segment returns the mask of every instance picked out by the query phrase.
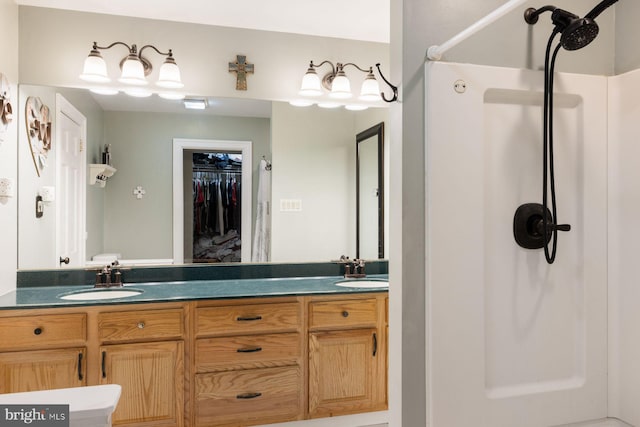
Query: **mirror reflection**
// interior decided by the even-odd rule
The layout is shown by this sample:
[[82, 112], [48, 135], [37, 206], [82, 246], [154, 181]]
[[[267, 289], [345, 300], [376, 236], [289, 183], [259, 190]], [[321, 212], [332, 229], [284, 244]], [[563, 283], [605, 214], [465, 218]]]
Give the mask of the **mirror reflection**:
[[[211, 109], [198, 112], [186, 111], [180, 102], [152, 98], [141, 100], [124, 96], [106, 97], [92, 94], [82, 89], [21, 85], [19, 91], [20, 112], [25, 111], [26, 99], [37, 96], [50, 109], [52, 120], [52, 142], [47, 163], [38, 176], [29, 147], [26, 128], [21, 127], [19, 133], [19, 269], [48, 269], [64, 267], [81, 267], [95, 263], [101, 264], [112, 255], [134, 264], [172, 264], [176, 262], [175, 249], [174, 233], [173, 139], [233, 141], [249, 141], [251, 146], [249, 179], [251, 192], [247, 205], [252, 216], [241, 227], [252, 237], [255, 231], [259, 164], [263, 158], [271, 161], [271, 242], [268, 260], [274, 262], [325, 261], [356, 252], [356, 181], [354, 135], [386, 119], [386, 109], [371, 109], [364, 111], [324, 110], [317, 107], [299, 108], [285, 103], [236, 99], [232, 100], [210, 100]], [[73, 139], [68, 129], [77, 124], [85, 166], [77, 171], [66, 166], [63, 153]], [[113, 172], [95, 171], [90, 165], [101, 165], [106, 145], [109, 149]], [[36, 217], [36, 197], [49, 193], [49, 201], [41, 204], [43, 216]], [[71, 249], [77, 251], [68, 264], [60, 263]], [[67, 104], [69, 111], [77, 111], [86, 122], [61, 108]], [[78, 180], [65, 181], [62, 177], [80, 173]], [[59, 187], [64, 181], [73, 191]], [[192, 237], [194, 231], [183, 228]]]

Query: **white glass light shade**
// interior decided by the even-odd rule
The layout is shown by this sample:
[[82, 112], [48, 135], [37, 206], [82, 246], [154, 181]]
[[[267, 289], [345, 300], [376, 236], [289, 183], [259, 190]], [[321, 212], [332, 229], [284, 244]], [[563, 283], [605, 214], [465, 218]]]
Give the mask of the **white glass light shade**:
[[82, 73], [79, 77], [83, 80], [91, 82], [100, 83], [106, 83], [110, 81], [110, 80], [107, 74], [107, 68], [106, 63], [100, 54], [96, 52], [98, 55], [91, 53], [85, 60]]
[[373, 74], [369, 73], [363, 82], [361, 88], [359, 99], [367, 101], [377, 101], [381, 99], [380, 92], [379, 84], [377, 80]]
[[350, 98], [352, 95], [349, 81], [343, 71], [339, 71], [334, 78], [332, 82], [332, 89], [329, 95], [330, 97], [338, 99], [343, 99]]
[[184, 87], [184, 85], [181, 81], [180, 71], [178, 67], [174, 61], [168, 59], [164, 62], [159, 71], [159, 76], [158, 80], [156, 84], [161, 87], [168, 88], [176, 89]]
[[317, 103], [318, 107], [326, 109], [331, 109], [341, 107], [339, 106], [343, 105], [337, 102], [323, 102], [321, 103]]
[[321, 82], [319, 77], [314, 69], [310, 67], [306, 73], [303, 77], [301, 86], [299, 94], [303, 96], [321, 96], [322, 92]]
[[125, 84], [138, 85], [145, 85], [148, 83], [145, 78], [144, 67], [141, 61], [134, 55], [129, 55], [122, 65], [122, 71], [121, 76], [118, 81]]

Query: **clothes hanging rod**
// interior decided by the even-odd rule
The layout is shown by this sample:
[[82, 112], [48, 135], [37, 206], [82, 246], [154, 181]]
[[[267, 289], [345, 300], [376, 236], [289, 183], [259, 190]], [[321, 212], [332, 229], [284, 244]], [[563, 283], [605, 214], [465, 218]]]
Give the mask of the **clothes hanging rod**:
[[204, 166], [194, 166], [192, 170], [194, 172], [205, 172], [218, 173], [237, 174], [241, 174], [242, 172], [241, 170], [237, 170], [223, 169], [216, 168]]
[[477, 32], [496, 21], [513, 10], [525, 4], [527, 0], [510, 0], [484, 17], [442, 44], [429, 47], [427, 51], [427, 59], [433, 61], [441, 61], [443, 54]]

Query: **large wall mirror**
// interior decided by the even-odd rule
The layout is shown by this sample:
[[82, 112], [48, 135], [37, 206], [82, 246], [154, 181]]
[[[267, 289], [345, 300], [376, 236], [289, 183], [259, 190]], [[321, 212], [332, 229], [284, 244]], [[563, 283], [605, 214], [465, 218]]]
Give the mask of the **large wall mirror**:
[[[174, 264], [173, 240], [172, 147], [174, 138], [208, 139], [231, 141], [252, 141], [252, 218], [248, 220], [247, 231], [255, 227], [256, 197], [258, 186], [258, 165], [263, 157], [271, 160], [273, 167], [271, 171], [272, 240], [269, 262], [326, 262], [345, 254], [356, 255], [356, 178], [356, 163], [363, 173], [382, 176], [382, 163], [378, 154], [380, 133], [375, 131], [371, 143], [364, 141], [354, 146], [353, 135], [387, 119], [387, 109], [374, 107], [366, 111], [328, 110], [315, 107], [300, 108], [281, 102], [246, 100], [226, 100], [227, 106], [216, 111], [196, 112], [185, 111], [181, 103], [158, 98], [134, 99], [121, 94], [113, 98], [92, 94], [85, 89], [22, 85], [19, 89], [21, 112], [28, 97], [37, 97], [54, 112], [59, 94], [87, 117], [86, 164], [100, 163], [104, 145], [110, 145], [112, 163], [117, 171], [103, 186], [92, 184], [88, 168], [85, 191], [86, 231], [84, 259], [62, 266], [56, 243], [67, 238], [56, 231], [56, 211], [62, 195], [59, 191], [56, 199], [44, 207], [44, 216], [36, 218], [33, 207], [34, 199], [44, 187], [56, 187], [56, 159], [60, 151], [58, 141], [53, 141], [47, 164], [38, 176], [34, 167], [25, 128], [20, 127], [19, 168], [19, 269], [50, 269], [96, 265], [95, 256], [102, 254], [119, 254], [122, 260], [133, 260], [135, 264]], [[383, 256], [380, 227], [360, 221], [362, 228], [357, 232], [362, 244], [373, 240], [372, 248], [358, 252], [360, 258], [377, 259]], [[382, 195], [382, 186], [362, 181], [369, 187], [378, 187]], [[211, 100], [210, 104], [223, 105], [225, 100]], [[363, 197], [372, 195], [372, 188], [362, 192]], [[385, 219], [374, 212], [377, 224]], [[300, 209], [289, 209], [291, 202]], [[54, 136], [58, 124], [53, 120]], [[382, 203], [381, 197], [375, 197], [376, 203]], [[373, 146], [373, 156], [369, 152], [369, 145]]]
[[384, 184], [385, 180], [384, 167], [384, 122], [381, 122], [357, 134], [356, 141], [356, 257], [368, 259], [384, 258], [385, 238], [385, 219]]

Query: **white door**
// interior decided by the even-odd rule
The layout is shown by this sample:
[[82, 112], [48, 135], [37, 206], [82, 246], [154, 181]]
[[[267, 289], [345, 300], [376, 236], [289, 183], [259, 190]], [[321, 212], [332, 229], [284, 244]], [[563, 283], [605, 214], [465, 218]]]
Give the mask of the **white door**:
[[548, 266], [542, 251], [520, 248], [513, 237], [513, 214], [522, 203], [542, 202], [542, 72], [460, 64], [428, 63], [426, 92], [427, 278], [429, 413], [431, 427], [546, 427], [607, 417], [607, 130], [606, 126], [607, 86], [605, 77], [557, 73], [555, 80], [555, 177], [559, 223], [571, 223], [571, 231], [559, 234], [556, 262]]
[[76, 267], [83, 267], [85, 262], [85, 225], [86, 157], [86, 118], [71, 104], [61, 95], [57, 94], [56, 101], [56, 111], [57, 193], [56, 199], [57, 211], [56, 246], [61, 268]]

